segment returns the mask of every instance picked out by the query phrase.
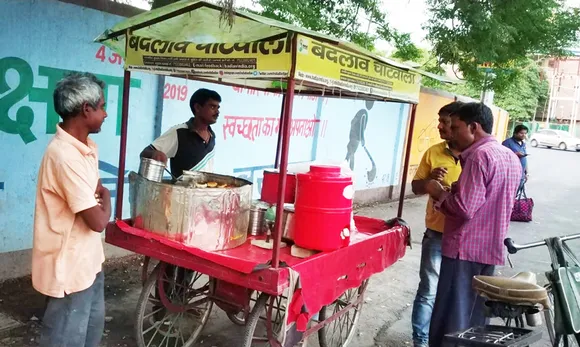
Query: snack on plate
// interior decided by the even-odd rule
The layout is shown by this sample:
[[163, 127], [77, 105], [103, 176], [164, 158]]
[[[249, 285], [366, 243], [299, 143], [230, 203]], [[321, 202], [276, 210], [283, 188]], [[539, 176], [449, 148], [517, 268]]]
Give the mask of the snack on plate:
[[231, 185], [226, 184], [228, 183], [220, 183], [213, 181], [209, 182], [203, 183], [196, 182], [196, 183], [191, 182], [189, 187], [198, 188], [231, 188], [236, 186]]

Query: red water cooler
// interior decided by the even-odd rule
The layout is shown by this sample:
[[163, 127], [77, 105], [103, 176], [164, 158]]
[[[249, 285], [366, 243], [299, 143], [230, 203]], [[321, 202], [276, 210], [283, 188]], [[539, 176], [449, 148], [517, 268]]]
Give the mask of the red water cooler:
[[352, 177], [341, 174], [341, 168], [336, 166], [322, 166], [312, 165], [309, 172], [304, 174], [297, 174], [297, 182], [295, 208], [294, 241], [297, 246], [311, 250], [330, 251], [349, 245], [350, 238], [350, 228], [351, 222], [354, 190]]

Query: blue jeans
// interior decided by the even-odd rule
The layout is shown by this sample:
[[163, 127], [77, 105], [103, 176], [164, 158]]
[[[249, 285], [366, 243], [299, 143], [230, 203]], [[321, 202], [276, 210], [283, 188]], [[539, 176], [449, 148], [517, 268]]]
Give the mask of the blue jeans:
[[443, 256], [441, 264], [441, 270], [435, 303], [433, 311], [430, 329], [429, 342], [429, 347], [443, 347], [444, 335], [456, 332], [475, 326], [481, 326], [486, 324], [489, 320], [485, 314], [484, 299], [477, 295], [472, 288], [472, 280], [474, 276], [479, 275], [492, 276], [496, 266], [457, 259], [450, 258]]
[[414, 301], [412, 315], [412, 325], [414, 346], [426, 346], [428, 343], [430, 322], [436, 294], [441, 263], [441, 246], [442, 234], [427, 228], [422, 241], [422, 248], [420, 268], [419, 271], [420, 281], [416, 296]]
[[94, 282], [90, 287], [83, 291], [66, 295], [62, 298], [57, 298], [49, 297], [47, 301], [47, 305], [43, 320], [40, 342], [40, 346], [45, 347], [98, 347], [100, 343], [104, 329], [105, 319], [104, 280], [104, 275], [102, 271], [98, 273]]

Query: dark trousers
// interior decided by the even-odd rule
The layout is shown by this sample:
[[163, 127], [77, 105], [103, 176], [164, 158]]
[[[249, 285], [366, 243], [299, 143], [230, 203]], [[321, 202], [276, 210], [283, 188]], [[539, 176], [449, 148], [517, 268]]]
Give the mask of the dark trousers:
[[486, 275], [490, 276], [494, 274], [495, 266], [473, 262], [450, 258], [443, 256], [442, 261], [436, 297], [431, 320], [429, 336], [429, 347], [442, 347], [445, 334], [451, 333], [474, 326], [483, 325], [487, 323], [484, 307], [484, 300], [475, 293], [472, 288], [472, 277], [478, 275]]
[[57, 298], [49, 297], [42, 322], [42, 328], [40, 342], [40, 346], [45, 347], [98, 347], [100, 343], [104, 329], [105, 319], [104, 282], [104, 273], [98, 273], [94, 282], [90, 287], [83, 291], [66, 295], [62, 298]]

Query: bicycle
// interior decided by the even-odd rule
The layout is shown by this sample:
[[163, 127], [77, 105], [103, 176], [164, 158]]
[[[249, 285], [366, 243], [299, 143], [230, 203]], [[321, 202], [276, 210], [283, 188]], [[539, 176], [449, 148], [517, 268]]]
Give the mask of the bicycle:
[[[526, 329], [526, 325], [532, 327], [541, 325], [541, 311], [543, 311], [550, 340], [553, 347], [580, 347], [580, 334], [572, 335], [562, 335], [555, 330], [555, 305], [552, 279], [547, 272], [548, 284], [540, 287], [536, 282], [536, 275], [531, 272], [521, 272], [512, 277], [490, 276], [474, 276], [472, 286], [477, 294], [486, 299], [485, 305], [489, 316], [503, 319], [506, 327], [490, 325], [483, 327], [472, 327], [466, 330], [446, 335], [445, 342], [457, 346], [528, 346], [541, 339], [541, 331]], [[562, 242], [576, 239], [580, 239], [580, 233], [558, 237], [548, 238], [541, 241], [518, 245], [510, 237], [503, 240], [508, 252], [508, 264], [513, 268], [510, 256], [521, 250], [545, 246], [558, 239]], [[558, 257], [556, 262], [553, 257], [552, 266], [553, 271], [558, 266], [568, 266], [563, 257]]]

